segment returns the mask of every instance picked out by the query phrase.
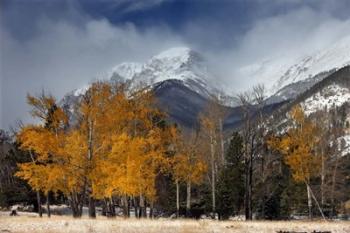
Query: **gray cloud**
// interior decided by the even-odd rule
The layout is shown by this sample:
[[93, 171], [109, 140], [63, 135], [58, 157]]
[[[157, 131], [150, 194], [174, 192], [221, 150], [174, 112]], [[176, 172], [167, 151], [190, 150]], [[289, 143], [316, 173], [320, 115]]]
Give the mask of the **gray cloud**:
[[302, 7], [289, 12], [285, 14], [281, 14], [256, 21], [248, 31], [242, 36], [237, 44], [228, 45], [225, 50], [218, 53], [209, 52], [208, 56], [216, 68], [218, 73], [230, 92], [237, 92], [245, 90], [258, 82], [267, 82], [263, 79], [269, 78], [273, 81], [280, 77], [265, 77], [263, 73], [255, 73], [255, 71], [262, 72], [265, 71], [258, 68], [263, 64], [270, 69], [267, 73], [272, 74], [276, 73], [280, 67], [286, 68], [294, 63], [303, 56], [309, 55], [326, 48], [342, 38], [350, 35], [350, 19], [340, 19], [324, 11], [320, 11], [307, 7]]
[[96, 20], [90, 19], [80, 26], [64, 20], [54, 21], [42, 17], [37, 34], [26, 41], [15, 39], [4, 27], [1, 32], [2, 42], [1, 48], [2, 60], [1, 81], [2, 111], [2, 119], [0, 128], [7, 127], [20, 119], [26, 121], [30, 119], [25, 101], [26, 93], [39, 93], [43, 88], [59, 99], [67, 92], [80, 87], [94, 79], [100, 78], [101, 74], [120, 62], [129, 61], [143, 61], [147, 58], [169, 47], [183, 45], [180, 38], [172, 33], [165, 27], [149, 28], [141, 33], [131, 23], [118, 27], [111, 25], [106, 19]]

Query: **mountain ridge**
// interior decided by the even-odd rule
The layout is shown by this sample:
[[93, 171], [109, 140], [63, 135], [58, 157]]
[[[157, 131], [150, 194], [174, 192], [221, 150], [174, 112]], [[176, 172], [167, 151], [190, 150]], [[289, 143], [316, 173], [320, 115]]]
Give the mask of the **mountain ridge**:
[[[136, 88], [140, 85], [147, 86], [153, 90], [158, 98], [163, 108], [169, 111], [171, 117], [188, 126], [193, 126], [199, 112], [213, 95], [219, 96], [221, 98], [229, 98], [216, 87], [210, 83], [215, 77], [208, 69], [205, 58], [198, 53], [191, 49], [186, 47], [179, 47], [166, 50], [152, 57], [144, 63], [125, 62], [113, 67], [107, 76], [111, 82], [125, 82], [132, 88]], [[350, 51], [342, 51], [340, 58], [328, 66], [322, 66], [320, 65], [331, 59], [336, 55], [340, 48], [348, 47], [347, 42], [350, 39], [345, 39], [324, 51], [316, 53], [315, 57], [309, 56], [300, 63], [292, 66], [288, 69], [275, 85], [286, 85], [281, 87], [277, 92], [267, 98], [266, 104], [270, 106], [283, 106], [287, 103], [295, 103], [304, 93], [312, 91], [314, 86], [341, 70], [341, 66], [350, 60]], [[84, 87], [71, 92], [65, 96], [61, 102], [73, 114], [74, 110], [73, 103], [79, 100], [80, 96], [88, 89], [89, 85], [84, 86]], [[228, 120], [228, 125], [236, 125], [236, 120], [232, 120], [235, 116]], [[318, 73], [314, 76], [310, 75], [316, 70]], [[229, 112], [233, 109], [239, 112], [238, 108], [230, 108]], [[232, 104], [227, 106], [235, 107]]]

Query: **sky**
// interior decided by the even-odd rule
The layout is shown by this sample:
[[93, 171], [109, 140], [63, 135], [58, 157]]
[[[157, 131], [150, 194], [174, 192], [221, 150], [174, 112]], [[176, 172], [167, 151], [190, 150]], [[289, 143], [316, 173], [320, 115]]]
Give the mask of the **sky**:
[[8, 129], [19, 121], [28, 122], [30, 118], [25, 99], [27, 93], [36, 94], [44, 90], [52, 94], [58, 99], [62, 98], [66, 93], [97, 79], [105, 72], [119, 63], [128, 61], [141, 62], [166, 49], [178, 46], [187, 46], [203, 54], [216, 74], [217, 82], [224, 83], [233, 93], [247, 89], [254, 83], [265, 81], [242, 76], [242, 70], [269, 61], [271, 66], [275, 64], [288, 64], [303, 56], [325, 48], [350, 33], [350, 1], [346, 0], [180, 0], [43, 0], [2, 0], [0, 6], [0, 128]]

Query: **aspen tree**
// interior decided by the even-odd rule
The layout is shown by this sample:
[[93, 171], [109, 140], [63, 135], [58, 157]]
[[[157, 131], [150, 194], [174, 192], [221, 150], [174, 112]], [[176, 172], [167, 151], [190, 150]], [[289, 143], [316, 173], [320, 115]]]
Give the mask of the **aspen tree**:
[[104, 113], [103, 131], [104, 137], [101, 151], [103, 151], [96, 163], [93, 181], [93, 195], [98, 198], [105, 197], [110, 198], [115, 195], [121, 196], [123, 201], [125, 215], [128, 215], [129, 209], [128, 198], [139, 202], [139, 211], [136, 216], [142, 217], [146, 217], [146, 201], [153, 203], [156, 197], [155, 186], [155, 179], [161, 169], [162, 165], [166, 160], [164, 158], [165, 148], [163, 145], [163, 129], [157, 126], [159, 120], [162, 119], [162, 113], [154, 106], [154, 102], [152, 94], [143, 90], [139, 90], [132, 92], [127, 96], [122, 88], [117, 94], [112, 94], [108, 107]]
[[176, 144], [176, 151], [173, 157], [172, 162], [172, 166], [173, 174], [177, 188], [176, 198], [177, 200], [177, 217], [179, 214], [179, 184], [182, 182], [186, 183], [186, 217], [191, 217], [191, 189], [193, 184], [200, 184], [207, 169], [207, 166], [203, 159], [200, 155], [197, 147], [198, 145], [198, 135], [193, 133], [188, 136], [183, 134], [178, 136], [179, 132], [175, 131], [173, 134], [175, 139], [174, 141]]
[[17, 137], [22, 149], [34, 152], [36, 156], [31, 163], [19, 164], [20, 170], [17, 175], [28, 181], [33, 189], [44, 193], [60, 191], [69, 198], [74, 217], [81, 217], [84, 200], [88, 198], [89, 206], [89, 216], [93, 218], [96, 216], [95, 205], [95, 199], [113, 200], [115, 196], [123, 197], [124, 206], [128, 209], [124, 212], [129, 216], [129, 208], [128, 199], [138, 200], [140, 208], [138, 215], [142, 217], [146, 216], [147, 201], [152, 207], [156, 197], [155, 181], [158, 175], [169, 167], [169, 159], [165, 156], [168, 143], [166, 138], [169, 128], [163, 124], [164, 114], [156, 107], [153, 95], [150, 91], [143, 89], [133, 91], [129, 90], [123, 85], [113, 85], [103, 82], [97, 82], [92, 84], [82, 98], [77, 109], [77, 123], [69, 128], [67, 126], [68, 119], [62, 109], [56, 105], [53, 98], [39, 99], [30, 97], [29, 101], [34, 107], [32, 114], [42, 120], [42, 125], [29, 125], [23, 128]]
[[[312, 218], [312, 197], [318, 205], [318, 203], [310, 187], [310, 180], [319, 174], [321, 163], [322, 162], [319, 154], [315, 153], [317, 145], [320, 141], [319, 132], [315, 123], [307, 119], [301, 106], [298, 105], [291, 110], [290, 115], [293, 125], [282, 138], [273, 138], [269, 140], [270, 147], [279, 151], [285, 155], [284, 159], [286, 163], [291, 169], [294, 180], [298, 182], [302, 182], [305, 184], [308, 198], [309, 218]], [[320, 207], [318, 206], [321, 213], [324, 218], [323, 213]]]
[[[22, 128], [20, 132], [17, 135], [17, 139], [21, 144], [21, 149], [28, 150], [31, 156], [32, 162], [19, 165], [20, 170], [16, 175], [28, 181], [33, 189], [37, 191], [37, 195], [39, 208], [39, 214], [41, 217], [41, 212], [40, 191], [44, 192], [47, 198], [47, 211], [49, 218], [51, 214], [50, 210], [49, 193], [52, 191], [57, 191], [58, 181], [57, 176], [59, 175], [57, 172], [57, 167], [59, 159], [59, 135], [67, 124], [68, 119], [63, 110], [57, 106], [56, 101], [53, 97], [42, 93], [40, 96], [36, 97], [29, 95], [27, 97], [27, 102], [32, 108], [31, 113], [33, 117], [39, 119], [40, 123], [37, 125], [30, 125]], [[35, 152], [35, 158], [32, 152]]]
[[208, 160], [210, 165], [209, 166], [211, 175], [210, 180], [211, 187], [212, 209], [213, 218], [215, 217], [216, 209], [216, 188], [217, 172], [218, 160], [217, 158], [218, 154], [217, 145], [218, 147], [217, 138], [217, 125], [216, 118], [214, 114], [210, 114], [209, 110], [208, 112], [201, 115], [200, 117], [201, 129], [204, 134], [208, 139], [209, 140], [210, 152]]

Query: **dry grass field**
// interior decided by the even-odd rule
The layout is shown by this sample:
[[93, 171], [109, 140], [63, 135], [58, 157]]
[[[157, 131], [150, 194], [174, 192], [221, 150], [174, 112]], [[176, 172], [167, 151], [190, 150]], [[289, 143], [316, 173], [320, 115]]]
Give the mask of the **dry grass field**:
[[45, 217], [41, 219], [37, 217], [29, 216], [12, 217], [0, 216], [0, 233], [18, 233], [22, 232], [51, 233], [85, 232], [92, 233], [108, 233], [112, 232], [119, 233], [173, 233], [177, 232], [182, 233], [270, 233], [282, 231], [283, 232], [305, 232], [310, 233], [319, 232], [350, 233], [350, 222], [341, 221], [337, 222], [329, 222], [317, 221], [313, 222], [301, 221], [255, 221], [251, 222], [229, 221], [223, 221], [223, 222], [207, 220], [166, 220], [160, 219], [156, 220], [118, 219], [108, 219], [100, 217], [95, 220], [91, 220], [86, 218], [78, 219], [72, 219], [71, 217], [55, 216], [49, 219]]

